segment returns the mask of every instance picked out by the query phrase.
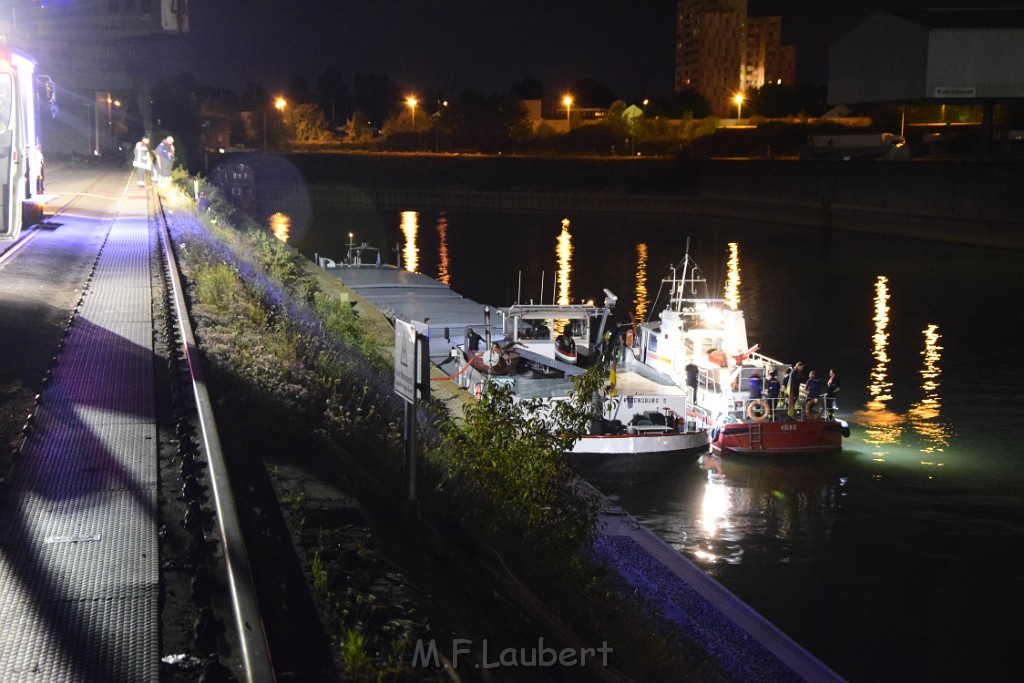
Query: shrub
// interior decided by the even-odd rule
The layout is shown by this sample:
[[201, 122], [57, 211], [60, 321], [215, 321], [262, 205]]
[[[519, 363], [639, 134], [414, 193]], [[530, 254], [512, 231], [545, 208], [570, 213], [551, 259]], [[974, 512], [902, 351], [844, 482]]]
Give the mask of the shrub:
[[237, 271], [225, 263], [210, 265], [197, 265], [194, 272], [194, 278], [196, 293], [200, 301], [219, 310], [224, 310], [239, 297], [241, 286]]
[[516, 551], [529, 549], [528, 556], [557, 563], [573, 559], [581, 545], [591, 539], [596, 519], [596, 501], [581, 492], [576, 485], [577, 475], [564, 454], [584, 431], [592, 415], [592, 397], [604, 373], [597, 366], [580, 379], [570, 399], [552, 405], [539, 399], [517, 401], [507, 387], [491, 384], [479, 402], [466, 408], [464, 424], [443, 433], [440, 444], [428, 454], [446, 475], [440, 487], [448, 489], [449, 503], [456, 506], [461, 519], [488, 543]]

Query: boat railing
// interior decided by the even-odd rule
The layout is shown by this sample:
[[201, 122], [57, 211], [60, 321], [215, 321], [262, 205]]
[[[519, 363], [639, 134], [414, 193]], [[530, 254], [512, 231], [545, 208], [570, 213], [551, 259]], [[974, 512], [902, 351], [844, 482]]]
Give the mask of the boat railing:
[[793, 418], [789, 414], [789, 405], [788, 398], [784, 396], [773, 398], [764, 397], [756, 398], [734, 398], [727, 413], [731, 421], [738, 422], [776, 422], [794, 419], [801, 420], [817, 420], [826, 419], [827, 413], [825, 396], [809, 398], [802, 392], [794, 403]]

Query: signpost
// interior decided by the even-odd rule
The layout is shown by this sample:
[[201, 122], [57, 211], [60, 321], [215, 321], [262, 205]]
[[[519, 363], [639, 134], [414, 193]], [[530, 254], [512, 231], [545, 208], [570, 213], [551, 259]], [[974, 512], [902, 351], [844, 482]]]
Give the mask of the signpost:
[[428, 326], [421, 322], [407, 322], [395, 319], [395, 392], [405, 400], [403, 436], [405, 440], [406, 480], [407, 501], [412, 502], [417, 501], [416, 482], [416, 452], [415, 447], [417, 403], [419, 398], [428, 398], [430, 393], [429, 378], [429, 347]]

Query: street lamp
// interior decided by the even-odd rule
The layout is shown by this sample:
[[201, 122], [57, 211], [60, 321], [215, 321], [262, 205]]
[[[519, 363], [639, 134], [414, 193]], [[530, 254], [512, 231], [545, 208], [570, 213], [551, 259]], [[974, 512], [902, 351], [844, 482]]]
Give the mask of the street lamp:
[[569, 95], [565, 95], [563, 99], [563, 103], [566, 107], [567, 113], [567, 126], [571, 128], [571, 106], [573, 102], [573, 98]]
[[741, 118], [741, 108], [744, 101], [743, 93], [736, 93], [733, 98], [733, 100], [737, 106], [737, 123]]
[[406, 104], [410, 107], [411, 111], [411, 119], [413, 133], [415, 130], [415, 112], [417, 101], [415, 97], [410, 97], [406, 100]]
[[439, 125], [441, 116], [442, 108], [446, 108], [448, 106], [448, 102], [439, 100], [437, 104], [437, 110], [433, 116], [434, 120], [435, 134], [435, 153], [439, 153]]
[[[264, 108], [263, 127], [263, 133], [264, 137], [263, 144], [264, 152], [267, 148], [267, 108]], [[287, 104], [286, 100], [282, 97], [279, 96], [275, 98], [274, 107], [279, 111], [283, 111]]]

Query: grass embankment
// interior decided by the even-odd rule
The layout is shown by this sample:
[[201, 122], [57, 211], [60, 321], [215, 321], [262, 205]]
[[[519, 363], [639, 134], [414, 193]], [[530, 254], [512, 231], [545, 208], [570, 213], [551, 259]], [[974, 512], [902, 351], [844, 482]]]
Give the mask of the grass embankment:
[[[196, 329], [227, 438], [254, 466], [267, 468], [294, 531], [294, 539], [341, 676], [351, 679], [424, 679], [639, 680], [705, 680], [716, 667], [632, 600], [617, 573], [589, 554], [596, 514], [595, 502], [577, 494], [574, 474], [561, 456], [566, 443], [519, 410], [500, 392], [469, 408], [458, 426], [439, 402], [430, 401], [419, 411], [420, 505], [405, 506], [402, 406], [394, 395], [390, 329], [381, 325], [379, 315], [347, 298], [298, 255], [234, 211], [208, 187], [212, 209], [199, 215], [186, 195], [174, 190], [163, 193], [174, 244], [183, 262]], [[498, 671], [485, 669], [515, 648], [520, 664], [542, 639], [550, 649], [611, 647], [610, 657], [591, 656], [587, 664]], [[567, 403], [561, 424], [581, 425], [585, 407]], [[416, 661], [433, 640], [440, 659]], [[456, 653], [463, 657], [456, 670], [445, 667]], [[482, 659], [485, 640], [490, 645], [489, 662]]]

